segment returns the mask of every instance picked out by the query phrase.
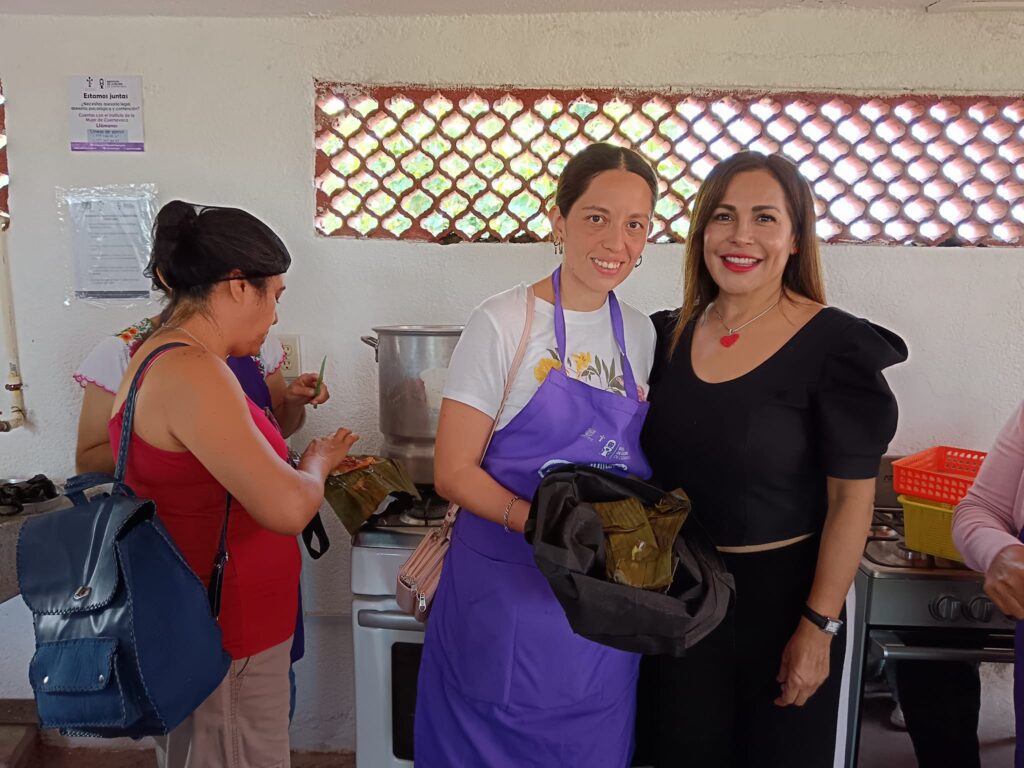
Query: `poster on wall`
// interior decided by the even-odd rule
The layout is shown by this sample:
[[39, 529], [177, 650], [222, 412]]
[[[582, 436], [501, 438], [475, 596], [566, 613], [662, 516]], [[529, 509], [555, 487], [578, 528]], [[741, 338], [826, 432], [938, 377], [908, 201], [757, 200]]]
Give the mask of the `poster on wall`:
[[142, 95], [142, 76], [119, 76], [115, 77], [88, 75], [69, 77], [70, 147], [72, 151], [97, 151], [140, 152], [144, 150]]
[[149, 297], [150, 280], [143, 274], [150, 254], [151, 234], [155, 213], [155, 186], [146, 184], [82, 188], [58, 189], [58, 195], [61, 203], [62, 215], [70, 230], [74, 298], [82, 299], [145, 299]]

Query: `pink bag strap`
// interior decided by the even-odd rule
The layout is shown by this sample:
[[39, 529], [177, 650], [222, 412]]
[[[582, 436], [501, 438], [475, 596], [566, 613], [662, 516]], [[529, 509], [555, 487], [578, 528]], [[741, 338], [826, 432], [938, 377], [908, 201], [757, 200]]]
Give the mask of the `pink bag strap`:
[[523, 332], [517, 349], [506, 378], [502, 398], [487, 441], [481, 456], [481, 464], [495, 433], [517, 374], [525, 354], [529, 339], [534, 315], [534, 290], [532, 284], [527, 290], [527, 309]]
[[[524, 357], [530, 336], [534, 316], [535, 292], [531, 284], [527, 290], [527, 300], [526, 317], [522, 334], [514, 357], [506, 377], [504, 389], [499, 407], [494, 419], [487, 441], [481, 454], [481, 465], [493, 438], [515, 379]], [[442, 534], [447, 538], [451, 527], [454, 523], [459, 508], [457, 504], [451, 503], [448, 508], [442, 527]]]

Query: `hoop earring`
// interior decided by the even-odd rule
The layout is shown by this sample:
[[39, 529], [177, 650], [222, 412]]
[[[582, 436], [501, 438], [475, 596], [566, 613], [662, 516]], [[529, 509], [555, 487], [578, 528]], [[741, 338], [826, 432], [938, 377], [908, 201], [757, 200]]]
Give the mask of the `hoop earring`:
[[637, 259], [634, 265], [634, 268], [638, 268], [641, 266], [643, 259], [643, 254], [640, 254]]

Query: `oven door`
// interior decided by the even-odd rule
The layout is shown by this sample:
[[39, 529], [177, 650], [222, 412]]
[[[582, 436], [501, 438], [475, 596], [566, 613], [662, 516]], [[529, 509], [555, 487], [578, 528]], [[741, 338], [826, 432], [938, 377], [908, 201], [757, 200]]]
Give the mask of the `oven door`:
[[[426, 626], [400, 610], [393, 597], [369, 598], [359, 596], [352, 602], [356, 702], [356, 768], [413, 768], [413, 731], [418, 675]], [[649, 767], [648, 763], [637, 761], [643, 757], [638, 754], [631, 765]]]
[[[1014, 634], [1006, 629], [918, 627], [878, 627], [868, 631], [869, 656], [884, 660], [888, 670], [887, 678], [899, 700], [904, 716], [912, 729], [911, 739], [932, 751], [949, 752], [949, 765], [968, 765], [977, 760], [978, 741], [972, 743], [972, 731], [978, 725], [985, 675], [979, 668], [979, 664], [995, 664], [1004, 667], [996, 674], [1001, 679], [1007, 679], [1005, 666], [1014, 664]], [[1012, 721], [1000, 716], [998, 729], [1012, 738]], [[989, 720], [989, 735], [996, 724]], [[927, 764], [936, 765], [934, 754]]]
[[869, 632], [869, 641], [874, 650], [885, 660], [956, 661], [1006, 663], [1014, 663], [1014, 637], [1013, 633], [970, 630], [874, 629]]
[[356, 768], [413, 768], [413, 722], [418, 674], [424, 639], [425, 626], [400, 610], [393, 597], [355, 598], [352, 604], [356, 708]]

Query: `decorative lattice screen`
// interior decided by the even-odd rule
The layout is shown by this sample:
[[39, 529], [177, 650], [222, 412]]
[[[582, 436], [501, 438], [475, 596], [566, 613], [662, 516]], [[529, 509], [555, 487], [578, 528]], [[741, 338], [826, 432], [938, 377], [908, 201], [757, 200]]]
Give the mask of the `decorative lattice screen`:
[[8, 191], [8, 182], [7, 143], [5, 125], [5, 100], [2, 89], [2, 83], [0, 83], [0, 230], [6, 229], [9, 224]]
[[1016, 245], [1024, 243], [1024, 100], [1011, 98], [910, 96], [875, 98], [830, 94], [685, 94], [665, 92], [445, 88], [411, 86], [367, 86], [322, 82], [316, 83], [316, 229], [324, 235], [398, 239], [535, 241], [550, 235], [545, 213], [559, 174], [570, 156], [595, 140], [634, 147], [653, 163], [662, 183], [651, 239], [657, 242], [683, 241], [689, 228], [689, 207], [697, 187], [718, 161], [742, 149], [781, 153], [795, 161], [816, 192], [819, 236], [829, 242]]

